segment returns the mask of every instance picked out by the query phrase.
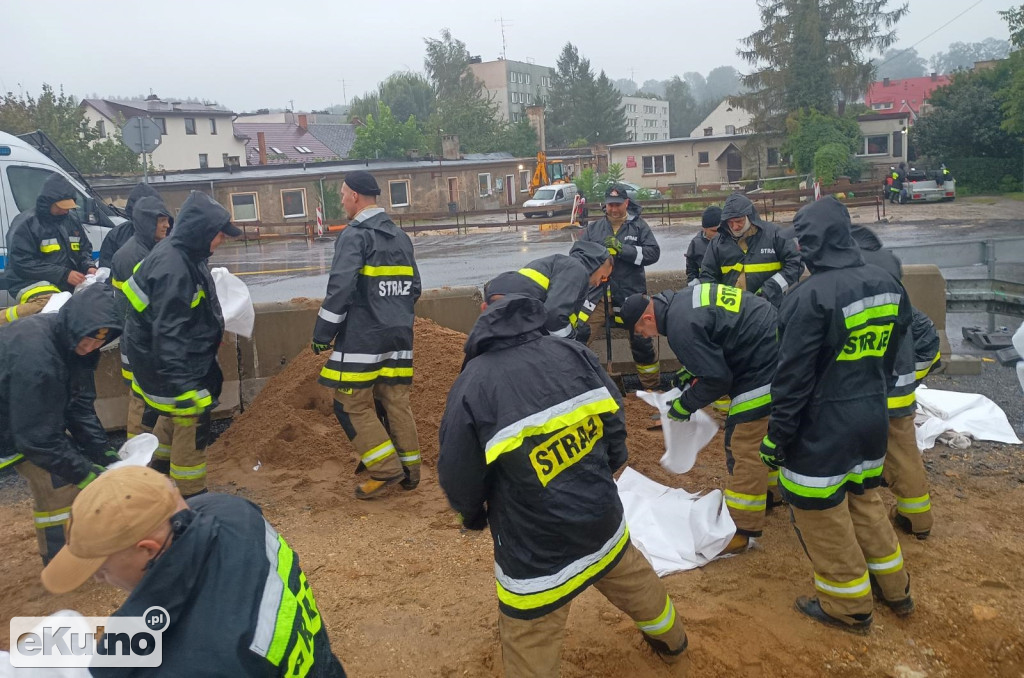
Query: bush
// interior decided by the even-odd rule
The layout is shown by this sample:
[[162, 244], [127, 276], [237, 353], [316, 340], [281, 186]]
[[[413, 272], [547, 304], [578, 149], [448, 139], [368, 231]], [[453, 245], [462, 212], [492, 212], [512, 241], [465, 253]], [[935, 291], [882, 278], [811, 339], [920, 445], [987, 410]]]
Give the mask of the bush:
[[1004, 175], [998, 184], [998, 191], [1001, 193], [1006, 193], [1017, 192], [1021, 190], [1021, 181], [1020, 179], [1010, 175]]
[[1023, 165], [1020, 157], [1010, 158], [1001, 158], [982, 157], [978, 158], [947, 158], [940, 161], [932, 159], [928, 166], [936, 170], [941, 162], [945, 162], [956, 181], [958, 192], [962, 189], [968, 192], [962, 195], [997, 192], [1011, 192], [1020, 190]]
[[849, 162], [849, 151], [843, 144], [835, 143], [830, 143], [819, 148], [813, 157], [813, 174], [823, 185], [828, 186], [834, 184], [839, 176], [844, 174]]
[[854, 118], [827, 115], [811, 110], [793, 114], [786, 120], [787, 132], [787, 140], [782, 150], [792, 156], [793, 165], [798, 173], [803, 174], [814, 170], [816, 153], [826, 145], [838, 144], [845, 148], [848, 156], [856, 150], [861, 138], [861, 134], [859, 126]]

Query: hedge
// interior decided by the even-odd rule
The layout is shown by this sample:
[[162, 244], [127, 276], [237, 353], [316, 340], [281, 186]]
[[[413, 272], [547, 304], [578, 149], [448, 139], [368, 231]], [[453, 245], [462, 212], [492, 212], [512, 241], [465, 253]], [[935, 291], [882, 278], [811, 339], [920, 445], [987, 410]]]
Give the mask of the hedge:
[[1020, 191], [1022, 176], [1024, 172], [1024, 158], [983, 158], [946, 158], [939, 162], [930, 162], [927, 166], [931, 169], [938, 169], [940, 162], [944, 162], [956, 180], [958, 188], [962, 187], [971, 192], [998, 192]]

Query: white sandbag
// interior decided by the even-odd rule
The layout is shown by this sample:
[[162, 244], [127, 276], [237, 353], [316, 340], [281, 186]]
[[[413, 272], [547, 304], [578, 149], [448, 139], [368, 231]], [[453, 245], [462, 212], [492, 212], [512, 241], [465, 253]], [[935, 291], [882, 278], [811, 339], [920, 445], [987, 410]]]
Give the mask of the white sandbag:
[[677, 387], [665, 393], [645, 391], [636, 391], [637, 397], [657, 409], [661, 416], [662, 430], [665, 443], [665, 452], [660, 461], [661, 466], [672, 473], [680, 474], [688, 472], [694, 465], [697, 455], [711, 440], [718, 431], [718, 424], [708, 415], [701, 410], [695, 411], [688, 422], [675, 421], [666, 416], [672, 402], [682, 393]]
[[109, 279], [110, 273], [110, 269], [107, 267], [102, 267], [92, 274], [86, 274], [84, 281], [76, 286], [74, 290], [75, 293], [79, 292], [96, 283], [104, 283]]
[[248, 338], [252, 337], [255, 317], [255, 313], [249, 290], [242, 280], [229, 272], [226, 268], [218, 267], [211, 270], [225, 323], [225, 330]]
[[40, 313], [57, 313], [60, 309], [72, 296], [72, 292], [60, 292], [51, 296]]
[[118, 451], [119, 461], [109, 465], [107, 471], [129, 466], [148, 466], [159, 444], [158, 438], [150, 433], [142, 433], [127, 440]]
[[703, 566], [719, 555], [735, 534], [735, 525], [725, 506], [722, 491], [715, 490], [703, 496], [659, 484], [627, 466], [617, 481], [618, 493], [623, 505], [632, 543], [648, 560], [659, 576]]
[[947, 391], [919, 386], [916, 392], [918, 411], [916, 419], [918, 445], [923, 450], [932, 448], [938, 436], [950, 430], [969, 435], [972, 439], [1015, 444], [1021, 444], [1002, 409], [988, 398], [980, 394]]

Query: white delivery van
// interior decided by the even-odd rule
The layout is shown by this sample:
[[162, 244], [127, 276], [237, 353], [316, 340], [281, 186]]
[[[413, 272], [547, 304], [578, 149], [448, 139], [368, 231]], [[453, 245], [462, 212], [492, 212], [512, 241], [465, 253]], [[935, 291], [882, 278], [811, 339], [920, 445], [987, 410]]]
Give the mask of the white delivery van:
[[59, 174], [65, 177], [76, 190], [77, 213], [92, 243], [94, 258], [98, 258], [101, 243], [108, 230], [125, 219], [92, 194], [87, 184], [75, 177], [55, 161], [35, 148], [31, 143], [13, 135], [0, 132], [0, 269], [6, 268], [7, 258], [7, 242], [10, 225], [21, 212], [33, 208], [44, 183], [52, 174]]
[[570, 183], [543, 186], [537, 189], [531, 198], [523, 203], [524, 216], [528, 218], [539, 216], [553, 217], [557, 213], [571, 213], [575, 197], [578, 192], [577, 185]]

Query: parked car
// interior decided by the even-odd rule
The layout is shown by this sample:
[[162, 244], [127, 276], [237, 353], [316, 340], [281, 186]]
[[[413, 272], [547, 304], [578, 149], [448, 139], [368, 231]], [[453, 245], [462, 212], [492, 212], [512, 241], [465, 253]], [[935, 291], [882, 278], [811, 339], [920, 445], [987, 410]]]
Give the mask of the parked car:
[[531, 198], [523, 203], [524, 215], [528, 218], [545, 216], [550, 217], [560, 213], [571, 213], [574, 199], [578, 192], [577, 185], [570, 183], [543, 186], [537, 189]]
[[[629, 182], [619, 181], [618, 183], [627, 188], [627, 196], [633, 200], [640, 200], [637, 196], [640, 191], [643, 190], [640, 186]], [[645, 199], [663, 199], [663, 195], [658, 188], [646, 189], [649, 196]]]

